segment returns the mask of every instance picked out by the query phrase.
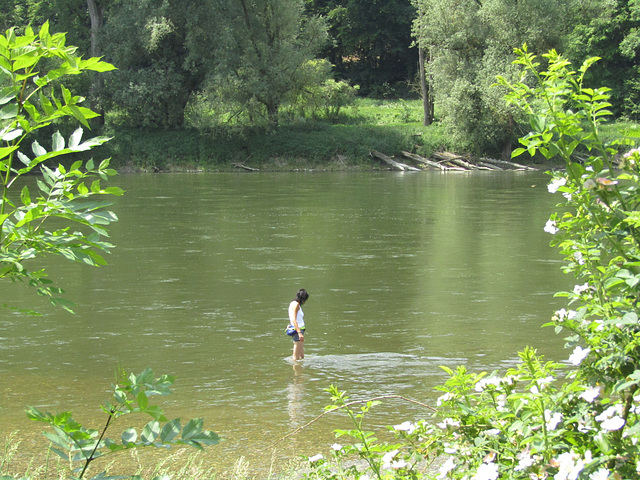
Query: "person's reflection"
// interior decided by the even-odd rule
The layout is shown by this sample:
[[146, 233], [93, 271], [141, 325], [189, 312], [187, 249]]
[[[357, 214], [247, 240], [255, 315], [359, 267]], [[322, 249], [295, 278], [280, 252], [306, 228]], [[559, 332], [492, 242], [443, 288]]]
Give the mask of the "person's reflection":
[[303, 403], [304, 391], [304, 379], [303, 366], [294, 361], [293, 366], [293, 370], [294, 374], [290, 383], [287, 388], [288, 407], [288, 411], [292, 429], [295, 430], [303, 425], [304, 417]]

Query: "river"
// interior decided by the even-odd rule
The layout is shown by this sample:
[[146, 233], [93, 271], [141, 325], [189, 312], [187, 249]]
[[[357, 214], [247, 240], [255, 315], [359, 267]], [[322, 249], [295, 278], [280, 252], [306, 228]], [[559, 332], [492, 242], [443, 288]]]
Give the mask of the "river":
[[[518, 350], [531, 344], [553, 361], [569, 357], [553, 330], [540, 328], [563, 303], [552, 294], [573, 284], [560, 270], [560, 257], [543, 228], [557, 199], [546, 191], [547, 176], [541, 173], [501, 172], [451, 173], [402, 173], [298, 172], [294, 173], [243, 173], [120, 175], [112, 182], [127, 191], [112, 207], [120, 219], [111, 229], [111, 241], [117, 246], [108, 257], [109, 267], [93, 268], [48, 258], [49, 274], [75, 304], [76, 316], [51, 307], [24, 286], [4, 285], [2, 303], [38, 309], [42, 317], [24, 316], [6, 308], [0, 311], [0, 433], [20, 429], [27, 445], [36, 444], [42, 429], [23, 415], [26, 404], [52, 411], [70, 410], [88, 426], [98, 428], [104, 416], [96, 406], [105, 401], [117, 366], [138, 372], [146, 367], [177, 377], [173, 395], [157, 399], [169, 417], [205, 417], [205, 426], [219, 433], [226, 441], [207, 450], [206, 460], [225, 469], [243, 455], [255, 471], [279, 467], [298, 454], [313, 455], [333, 444], [332, 429], [342, 422], [341, 416], [327, 416], [278, 443], [274, 450], [271, 445], [321, 414], [330, 399], [324, 389], [333, 383], [356, 399], [397, 394], [433, 405], [439, 394], [435, 389], [446, 377], [440, 366], [466, 365], [473, 370], [505, 369], [516, 361]], [[292, 342], [284, 334], [287, 305], [299, 288], [306, 288], [311, 296], [304, 308], [307, 325], [304, 363], [295, 366], [288, 359]], [[423, 417], [429, 413], [415, 404], [390, 399], [377, 407], [368, 424], [373, 429]], [[118, 438], [126, 419], [111, 433]]]

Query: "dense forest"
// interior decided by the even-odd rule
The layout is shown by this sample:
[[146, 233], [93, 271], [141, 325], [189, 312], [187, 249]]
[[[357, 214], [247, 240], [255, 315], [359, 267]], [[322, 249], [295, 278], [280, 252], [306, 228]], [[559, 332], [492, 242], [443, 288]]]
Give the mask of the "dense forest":
[[555, 48], [577, 66], [590, 56], [603, 57], [589, 72], [590, 84], [612, 88], [615, 117], [633, 121], [640, 117], [639, 47], [640, 0], [91, 0], [0, 0], [0, 28], [38, 26], [49, 20], [53, 32], [67, 32], [67, 44], [76, 45], [84, 57], [100, 56], [117, 67], [113, 72], [80, 79], [74, 88], [86, 96], [92, 107], [103, 114], [99, 128], [142, 129], [146, 131], [186, 131], [216, 138], [250, 132], [273, 132], [293, 123], [320, 126], [345, 121], [341, 112], [358, 97], [424, 99], [424, 125], [437, 124], [455, 150], [507, 156], [522, 131], [520, 117], [503, 102], [504, 90], [492, 86], [498, 74], [515, 80], [514, 49], [527, 43], [530, 51], [542, 53]]

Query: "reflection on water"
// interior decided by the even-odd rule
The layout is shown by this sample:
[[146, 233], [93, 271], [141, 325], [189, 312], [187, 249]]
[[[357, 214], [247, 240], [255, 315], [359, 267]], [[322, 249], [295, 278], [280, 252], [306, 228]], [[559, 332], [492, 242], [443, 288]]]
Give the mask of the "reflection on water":
[[[560, 273], [558, 258], [542, 228], [555, 201], [545, 190], [546, 178], [540, 174], [490, 173], [447, 175], [436, 172], [413, 175], [336, 173], [293, 174], [131, 175], [116, 180], [128, 192], [113, 205], [120, 220], [112, 229], [111, 241], [116, 245], [107, 268], [94, 269], [50, 259], [50, 274], [76, 303], [76, 317], [37, 303], [44, 316], [23, 318], [6, 309], [0, 312], [0, 431], [14, 425], [26, 426], [23, 411], [27, 403], [52, 410], [72, 409], [90, 419], [107, 398], [116, 365], [138, 372], [146, 367], [177, 376], [174, 395], [160, 400], [169, 417], [205, 416], [207, 426], [227, 439], [208, 453], [216, 463], [241, 451], [259, 462], [268, 446], [318, 416], [330, 399], [324, 389], [333, 384], [359, 400], [392, 393], [428, 402], [439, 396], [434, 389], [445, 377], [439, 366], [466, 364], [473, 369], [499, 369], [514, 362], [518, 350], [530, 343], [556, 361], [566, 358], [560, 339], [540, 328], [561, 303], [552, 293], [567, 289], [568, 280]], [[305, 361], [295, 366], [283, 360], [291, 351], [291, 339], [284, 334], [291, 295], [301, 287], [311, 292], [305, 308], [308, 329], [305, 342]], [[278, 454], [314, 454], [318, 444], [331, 443], [335, 419], [322, 419], [278, 444]], [[415, 405], [378, 406], [377, 423], [390, 425], [425, 414]], [[3, 303], [11, 301], [18, 307], [32, 307], [37, 298], [21, 286], [3, 286]]]

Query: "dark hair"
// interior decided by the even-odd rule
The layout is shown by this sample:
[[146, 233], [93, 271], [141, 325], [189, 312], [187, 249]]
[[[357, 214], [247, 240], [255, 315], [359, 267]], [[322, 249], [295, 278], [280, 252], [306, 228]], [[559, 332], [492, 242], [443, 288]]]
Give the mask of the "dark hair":
[[309, 296], [308, 292], [304, 289], [300, 289], [297, 293], [294, 299], [296, 301], [301, 305], [305, 303], [308, 300]]

